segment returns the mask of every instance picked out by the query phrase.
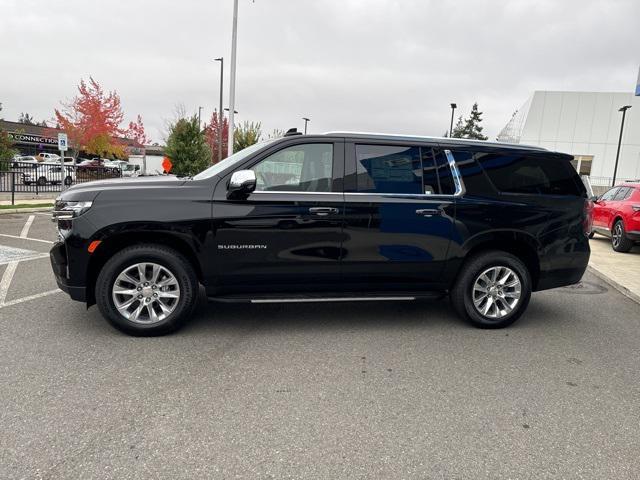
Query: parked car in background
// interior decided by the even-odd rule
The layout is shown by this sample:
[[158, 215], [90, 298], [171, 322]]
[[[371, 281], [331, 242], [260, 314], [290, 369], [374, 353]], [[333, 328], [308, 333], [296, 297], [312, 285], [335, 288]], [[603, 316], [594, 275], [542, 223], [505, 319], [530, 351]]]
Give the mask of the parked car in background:
[[471, 324], [485, 329], [509, 326], [525, 312], [532, 292], [578, 283], [588, 265], [591, 202], [571, 162], [573, 157], [541, 148], [458, 139], [346, 133], [304, 136], [291, 131], [284, 137], [252, 145], [192, 177], [141, 177], [124, 182], [109, 180], [75, 185], [56, 199], [53, 215], [59, 234], [50, 256], [58, 286], [73, 299], [98, 306], [102, 315], [118, 329], [134, 335], [159, 335], [178, 329], [192, 314], [202, 284], [208, 296], [219, 301], [265, 303], [415, 300], [449, 295], [454, 309]]
[[119, 160], [112, 162], [113, 168], [117, 168], [120, 170], [122, 177], [134, 177], [139, 175], [140, 168], [138, 165], [132, 164], [126, 161]]
[[60, 156], [56, 154], [51, 153], [47, 153], [41, 152], [36, 157], [38, 161], [39, 162], [44, 163], [42, 162], [51, 163], [57, 161], [59, 162], [60, 158]]
[[592, 236], [597, 233], [611, 238], [613, 249], [618, 252], [629, 252], [633, 246], [635, 242], [640, 242], [640, 182], [628, 182], [612, 188], [594, 200]]
[[64, 175], [62, 172], [62, 166], [58, 165], [44, 165], [25, 171], [23, 174], [23, 183], [26, 185], [37, 183], [40, 187], [49, 184], [55, 185], [64, 182], [64, 185], [68, 186], [75, 183], [76, 178], [75, 169], [70, 166], [64, 166]]
[[12, 168], [23, 168], [27, 167], [28, 169], [31, 165], [29, 164], [37, 164], [38, 160], [33, 156], [14, 156], [12, 163]]

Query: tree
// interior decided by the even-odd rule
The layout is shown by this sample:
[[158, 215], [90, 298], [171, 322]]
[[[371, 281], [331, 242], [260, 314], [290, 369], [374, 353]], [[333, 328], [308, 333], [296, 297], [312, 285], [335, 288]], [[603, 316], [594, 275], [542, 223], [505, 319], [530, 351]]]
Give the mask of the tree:
[[480, 125], [482, 121], [481, 117], [483, 112], [478, 111], [478, 103], [474, 103], [469, 117], [466, 121], [463, 128], [463, 138], [482, 140], [486, 140], [489, 138], [482, 134], [483, 127]]
[[145, 130], [141, 115], [138, 114], [135, 122], [129, 122], [129, 126], [125, 133], [124, 137], [133, 140], [140, 145], [146, 145], [151, 143], [151, 139], [146, 136]]
[[457, 121], [452, 133], [451, 137], [454, 138], [464, 138], [464, 124], [462, 116], [460, 116]]
[[19, 152], [13, 148], [13, 142], [11, 138], [4, 130], [0, 129], [0, 170], [8, 170], [9, 166], [9, 161]]
[[228, 133], [229, 128], [228, 119], [223, 116], [222, 129], [222, 153], [221, 158], [218, 158], [218, 133], [220, 129], [219, 114], [215, 109], [211, 118], [209, 124], [205, 124], [204, 131], [205, 137], [212, 153], [212, 163], [214, 164], [227, 157], [228, 149]]
[[62, 103], [62, 110], [55, 109], [56, 119], [60, 126], [69, 136], [70, 144], [77, 150], [82, 150], [88, 153], [103, 156], [124, 156], [123, 144], [116, 138], [125, 134], [119, 127], [123, 120], [123, 115], [119, 95], [114, 90], [106, 94], [97, 81], [90, 77], [88, 83], [81, 79], [78, 89], [79, 94], [69, 103]]
[[205, 169], [210, 164], [212, 156], [210, 148], [203, 133], [199, 128], [197, 115], [193, 115], [192, 117], [179, 119], [169, 126], [169, 134], [167, 139], [165, 153], [170, 159], [173, 165], [172, 172], [180, 176], [189, 176], [194, 175]]
[[32, 116], [28, 113], [22, 112], [19, 117], [18, 122], [19, 123], [30, 125], [35, 125], [35, 122]]
[[236, 128], [234, 132], [234, 153], [248, 147], [260, 141], [261, 135], [261, 123], [259, 122], [254, 123], [245, 121]]

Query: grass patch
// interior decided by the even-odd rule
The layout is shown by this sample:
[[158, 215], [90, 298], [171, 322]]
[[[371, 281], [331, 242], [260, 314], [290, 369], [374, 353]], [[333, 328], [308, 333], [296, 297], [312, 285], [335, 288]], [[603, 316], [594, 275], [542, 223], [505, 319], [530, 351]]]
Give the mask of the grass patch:
[[0, 210], [12, 209], [29, 208], [51, 207], [53, 207], [53, 203], [38, 203], [34, 204], [26, 204], [4, 205], [0, 205]]

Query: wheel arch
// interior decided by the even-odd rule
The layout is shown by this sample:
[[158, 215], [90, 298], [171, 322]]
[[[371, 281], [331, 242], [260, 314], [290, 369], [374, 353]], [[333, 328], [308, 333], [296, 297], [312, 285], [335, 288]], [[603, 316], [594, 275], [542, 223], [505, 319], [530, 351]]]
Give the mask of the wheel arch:
[[99, 246], [90, 257], [87, 270], [86, 287], [86, 300], [88, 306], [95, 304], [95, 284], [100, 271], [107, 261], [116, 253], [128, 247], [141, 244], [162, 245], [173, 249], [184, 255], [195, 270], [198, 280], [202, 281], [203, 275], [196, 248], [191, 241], [178, 233], [162, 231], [137, 230], [116, 233], [102, 238]]
[[539, 248], [539, 244], [533, 236], [526, 234], [522, 232], [505, 230], [483, 234], [470, 238], [463, 246], [464, 263], [481, 252], [498, 250], [507, 252], [522, 260], [531, 275], [532, 288], [535, 292], [540, 276], [540, 258], [538, 252]]

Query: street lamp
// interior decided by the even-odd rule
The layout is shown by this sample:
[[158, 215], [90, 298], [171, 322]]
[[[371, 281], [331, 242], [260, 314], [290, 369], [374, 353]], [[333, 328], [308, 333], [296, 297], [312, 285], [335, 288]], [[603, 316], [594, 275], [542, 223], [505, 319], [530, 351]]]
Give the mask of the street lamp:
[[305, 123], [304, 126], [304, 133], [306, 136], [307, 132], [307, 125], [310, 120], [309, 118], [304, 117], [301, 119], [303, 119]]
[[214, 60], [220, 62], [220, 81], [219, 104], [219, 109], [218, 113], [219, 115], [218, 138], [218, 161], [222, 161], [222, 141], [223, 119], [223, 85], [224, 63], [224, 59], [225, 58], [221, 57]]
[[233, 153], [234, 123], [235, 101], [236, 66], [237, 34], [238, 0], [234, 0], [233, 14], [232, 37], [231, 62], [229, 101], [230, 108], [229, 119], [229, 130], [228, 153], [230, 157]]
[[626, 112], [632, 105], [627, 105], [622, 107], [617, 111], [622, 112], [622, 118], [619, 138], [613, 175], [612, 186], [615, 186], [619, 157], [621, 146], [621, 142], [623, 134], [623, 130], [625, 121]]
[[452, 135], [452, 132], [454, 116], [455, 109], [457, 108], [457, 104], [456, 103], [452, 103], [450, 104], [451, 108], [451, 118], [450, 125], [449, 136], [451, 139]]
[[[228, 108], [224, 108], [224, 111], [229, 112], [230, 112], [230, 109]], [[240, 113], [236, 110], [234, 110], [233, 112], [234, 114], [238, 114]]]

